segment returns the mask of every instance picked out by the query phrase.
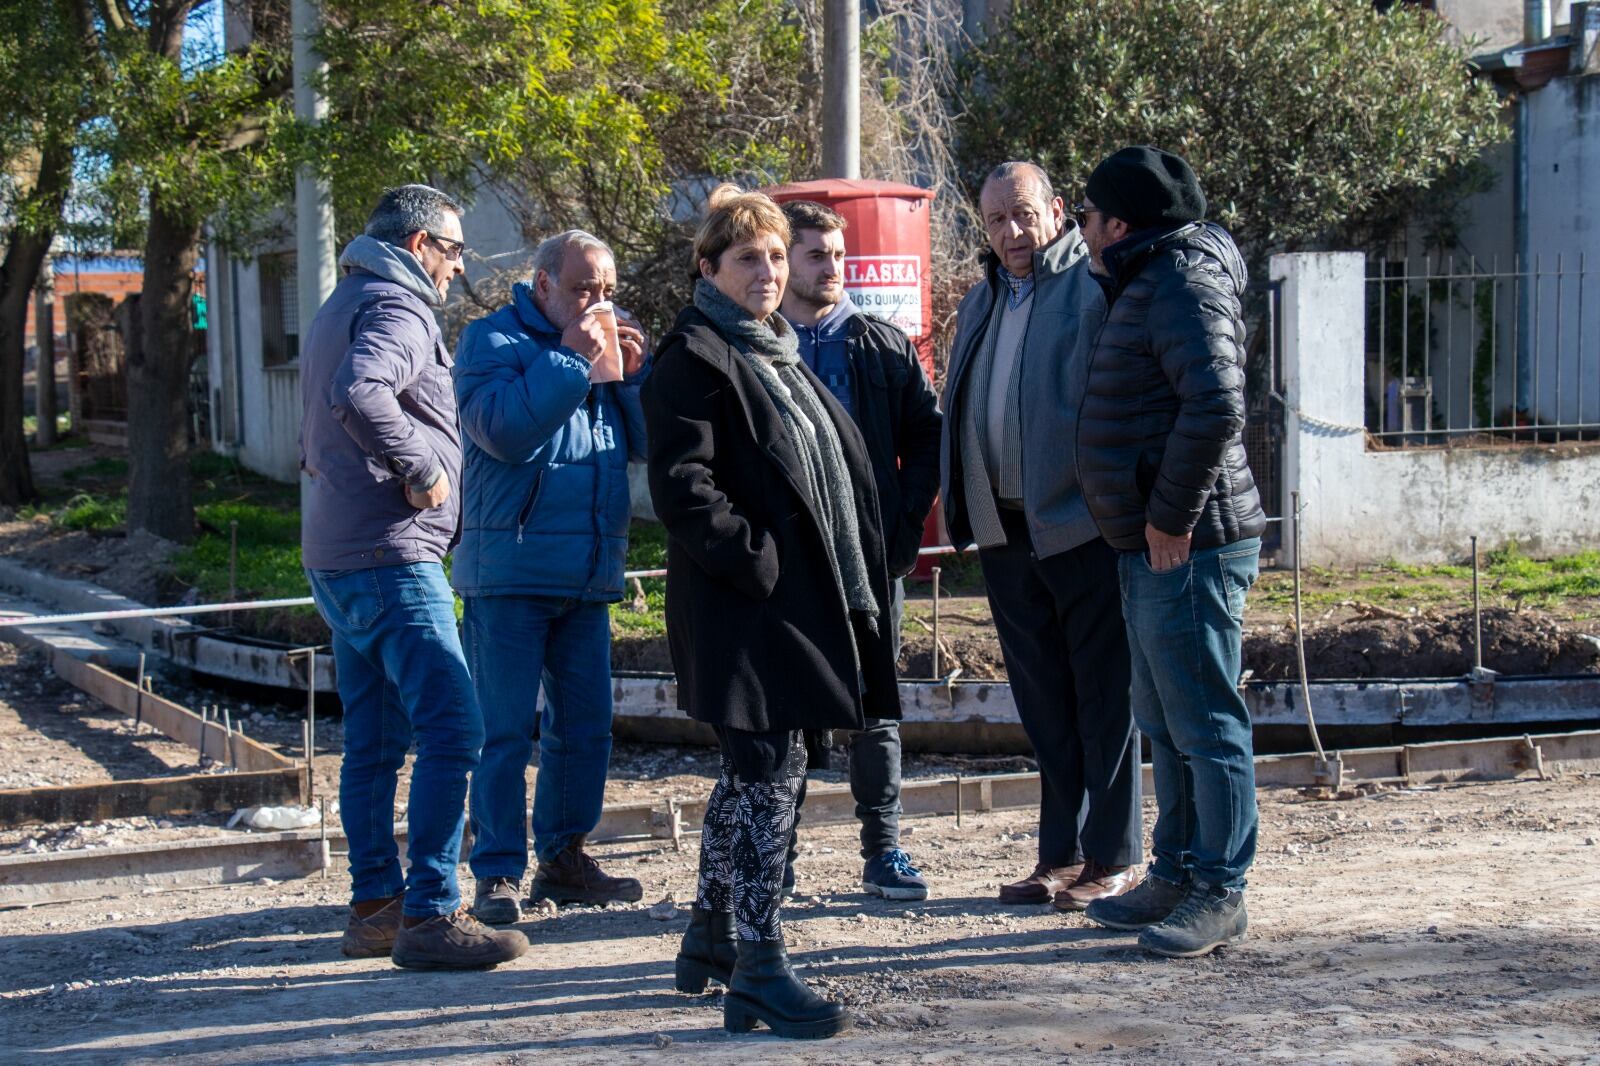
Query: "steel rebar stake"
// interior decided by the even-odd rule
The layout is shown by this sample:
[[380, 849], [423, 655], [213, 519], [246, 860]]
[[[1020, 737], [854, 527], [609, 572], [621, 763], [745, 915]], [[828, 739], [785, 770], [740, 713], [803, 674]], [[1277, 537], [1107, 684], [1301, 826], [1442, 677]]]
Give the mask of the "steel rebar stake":
[[307, 687], [308, 693], [306, 727], [307, 791], [308, 804], [314, 796], [314, 780], [312, 772], [316, 735], [315, 724], [316, 670], [316, 648], [309, 648], [306, 652]]
[[222, 715], [224, 724], [226, 743], [226, 760], [229, 765], [237, 768], [234, 741], [234, 733], [230, 709], [222, 708]]
[[1471, 536], [1473, 620], [1474, 670], [1481, 670], [1483, 666], [1481, 624], [1480, 578], [1480, 561], [1477, 535]]
[[932, 584], [932, 649], [931, 668], [932, 680], [938, 680], [941, 676], [940, 617], [941, 583], [941, 568], [936, 566], [931, 568]]
[[138, 659], [138, 670], [136, 686], [137, 693], [135, 703], [135, 721], [136, 727], [142, 724], [143, 697], [146, 690], [146, 653], [140, 652]]

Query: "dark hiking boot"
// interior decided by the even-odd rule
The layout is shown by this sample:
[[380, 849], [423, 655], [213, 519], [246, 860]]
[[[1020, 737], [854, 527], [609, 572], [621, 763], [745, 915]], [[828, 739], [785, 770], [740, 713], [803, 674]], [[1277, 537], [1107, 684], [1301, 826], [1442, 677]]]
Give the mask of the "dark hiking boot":
[[1093, 900], [1084, 911], [1086, 917], [1103, 927], [1119, 930], [1141, 930], [1164, 921], [1185, 900], [1189, 886], [1176, 884], [1148, 874], [1137, 886], [1122, 894]]
[[1248, 923], [1243, 893], [1196, 882], [1183, 901], [1165, 920], [1144, 930], [1139, 937], [1140, 946], [1165, 957], [1187, 958], [1205, 955], [1220, 947], [1236, 943], [1245, 939]]
[[528, 941], [522, 933], [514, 930], [494, 930], [472, 917], [464, 907], [450, 914], [437, 915], [414, 925], [402, 926], [395, 940], [391, 958], [396, 966], [411, 969], [483, 969], [518, 958], [528, 949]]
[[680, 993], [702, 994], [711, 980], [728, 986], [737, 958], [737, 939], [733, 914], [729, 912], [708, 911], [696, 906], [691, 911], [690, 925], [683, 938], [675, 965], [675, 987]]
[[596, 861], [583, 851], [583, 837], [578, 837], [549, 861], [540, 861], [530, 891], [529, 900], [532, 904], [548, 898], [558, 905], [573, 904], [603, 904], [611, 902], [636, 902], [642, 899], [642, 886], [637, 879], [610, 877], [603, 872]]
[[516, 923], [521, 916], [519, 879], [507, 877], [477, 878], [474, 901], [471, 911], [473, 917], [488, 925], [508, 925]]
[[907, 852], [899, 848], [892, 848], [876, 855], [865, 863], [862, 878], [862, 887], [867, 892], [889, 900], [918, 901], [929, 899], [929, 886]]
[[403, 894], [382, 900], [366, 901], [352, 905], [341, 943], [341, 954], [351, 958], [371, 958], [389, 956], [401, 923]]
[[758, 1021], [764, 1023], [778, 1036], [800, 1039], [817, 1039], [833, 1036], [849, 1028], [851, 1020], [844, 1006], [821, 998], [792, 973], [783, 941], [741, 941], [737, 942], [737, 960], [724, 1001], [724, 1027], [727, 1032], [745, 1033], [755, 1029]]

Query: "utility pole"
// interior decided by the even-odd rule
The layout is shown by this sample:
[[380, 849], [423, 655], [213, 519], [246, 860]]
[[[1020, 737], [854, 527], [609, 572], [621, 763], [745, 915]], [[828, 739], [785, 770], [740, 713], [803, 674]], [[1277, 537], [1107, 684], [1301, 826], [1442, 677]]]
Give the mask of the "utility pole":
[[35, 448], [47, 448], [57, 443], [56, 428], [56, 394], [54, 330], [56, 300], [53, 257], [47, 252], [41, 265], [36, 288], [35, 331], [38, 354], [35, 379], [36, 421]]
[[860, 0], [824, 0], [823, 95], [823, 177], [857, 179], [861, 176], [860, 163]]
[[[301, 165], [295, 180], [297, 296], [299, 335], [303, 339], [314, 316], [336, 285], [335, 236], [329, 182], [316, 178], [309, 166]], [[299, 120], [313, 124], [320, 123], [327, 113], [327, 103], [312, 83], [326, 68], [323, 58], [315, 52], [314, 42], [322, 24], [318, 0], [292, 0], [293, 71], [295, 116]]]

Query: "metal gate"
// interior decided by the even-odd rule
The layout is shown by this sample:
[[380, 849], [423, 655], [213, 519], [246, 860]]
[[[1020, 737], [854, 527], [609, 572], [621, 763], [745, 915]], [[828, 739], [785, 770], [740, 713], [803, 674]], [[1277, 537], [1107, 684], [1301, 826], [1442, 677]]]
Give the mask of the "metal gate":
[[1246, 352], [1246, 420], [1243, 437], [1247, 458], [1269, 521], [1263, 540], [1263, 553], [1275, 553], [1281, 546], [1283, 502], [1283, 443], [1286, 431], [1282, 392], [1281, 279], [1252, 285], [1245, 294], [1245, 312], [1247, 325]]

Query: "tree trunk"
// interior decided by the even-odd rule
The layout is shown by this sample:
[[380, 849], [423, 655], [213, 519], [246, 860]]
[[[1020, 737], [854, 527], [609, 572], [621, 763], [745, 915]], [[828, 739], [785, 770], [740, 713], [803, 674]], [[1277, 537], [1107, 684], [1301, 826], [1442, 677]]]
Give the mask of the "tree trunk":
[[35, 447], [43, 449], [57, 444], [56, 424], [55, 329], [56, 301], [52, 274], [54, 269], [48, 255], [42, 264], [36, 289], [37, 295], [35, 316], [37, 349], [35, 404], [36, 420]]
[[24, 434], [24, 336], [30, 295], [55, 232], [70, 182], [73, 154], [69, 144], [53, 138], [43, 146], [37, 180], [17, 211], [19, 216], [49, 219], [48, 224], [39, 229], [16, 224], [11, 230], [4, 260], [0, 262], [0, 504], [13, 506], [37, 500]]
[[129, 531], [140, 529], [183, 543], [193, 536], [194, 519], [188, 467], [188, 423], [187, 396], [193, 349], [191, 298], [202, 223], [181, 211], [169, 211], [157, 192], [150, 197], [141, 305], [143, 343], [137, 352], [130, 352], [128, 366], [129, 490], [127, 524]]

